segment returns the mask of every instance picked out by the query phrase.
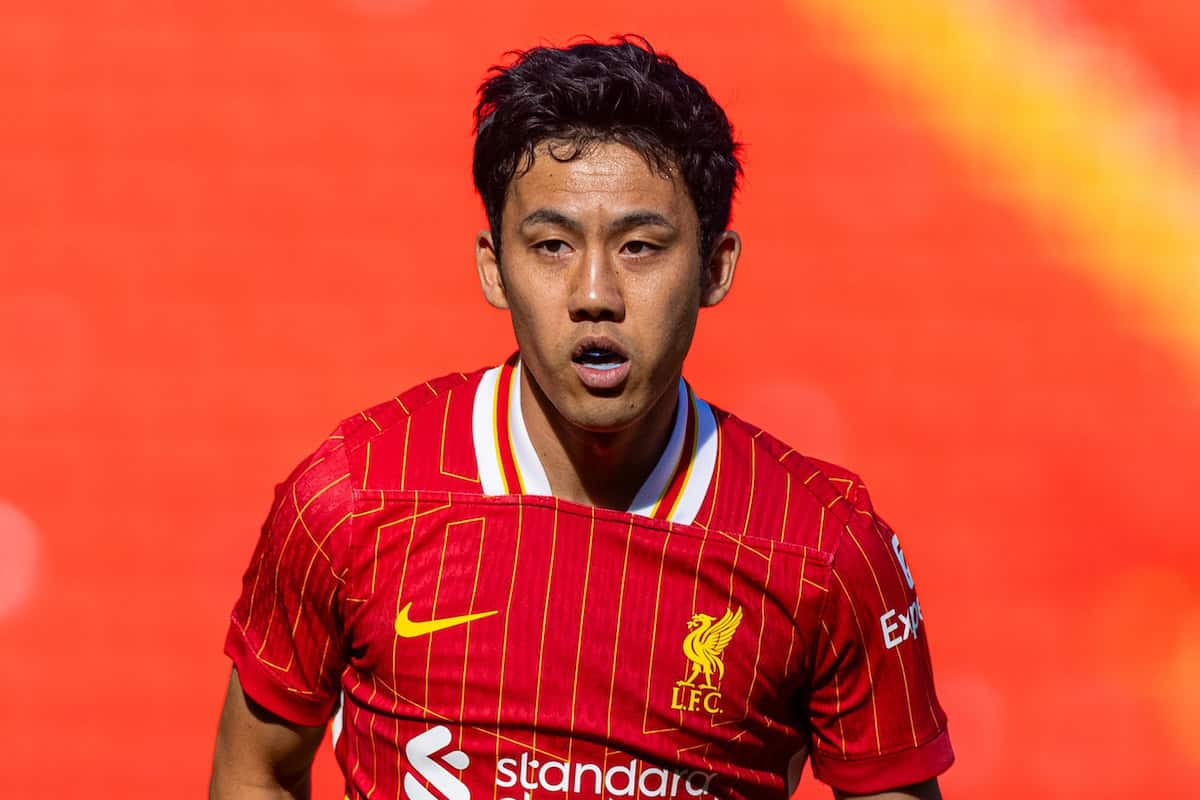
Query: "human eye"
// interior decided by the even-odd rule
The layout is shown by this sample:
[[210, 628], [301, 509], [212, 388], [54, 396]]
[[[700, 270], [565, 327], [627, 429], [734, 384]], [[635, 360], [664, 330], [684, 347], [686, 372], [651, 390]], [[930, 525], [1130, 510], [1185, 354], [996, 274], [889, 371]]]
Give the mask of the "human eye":
[[632, 240], [623, 245], [622, 250], [628, 255], [637, 258], [643, 258], [652, 255], [664, 249], [659, 245], [641, 240]]
[[552, 257], [561, 257], [566, 255], [569, 250], [569, 246], [565, 241], [556, 239], [549, 239], [538, 242], [533, 245], [533, 250], [538, 253]]

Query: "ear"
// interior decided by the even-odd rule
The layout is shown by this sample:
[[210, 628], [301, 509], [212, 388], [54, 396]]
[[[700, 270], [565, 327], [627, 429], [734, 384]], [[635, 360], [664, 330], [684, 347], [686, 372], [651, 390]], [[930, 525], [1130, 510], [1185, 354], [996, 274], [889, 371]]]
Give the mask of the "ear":
[[489, 304], [498, 309], [505, 309], [509, 307], [499, 263], [499, 255], [494, 243], [491, 231], [483, 230], [478, 233], [475, 244], [475, 253], [477, 270], [483, 295]]
[[702, 277], [701, 298], [701, 307], [715, 306], [723, 300], [730, 290], [741, 249], [741, 238], [735, 231], [727, 230], [720, 234], [714, 245]]

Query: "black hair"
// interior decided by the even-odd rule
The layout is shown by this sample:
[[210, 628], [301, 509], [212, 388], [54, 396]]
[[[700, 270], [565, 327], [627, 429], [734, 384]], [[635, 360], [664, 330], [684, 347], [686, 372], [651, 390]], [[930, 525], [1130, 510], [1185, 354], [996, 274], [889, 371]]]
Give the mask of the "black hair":
[[739, 148], [726, 115], [701, 83], [681, 70], [671, 57], [655, 52], [644, 38], [623, 36], [606, 45], [590, 41], [563, 48], [540, 47], [508, 54], [516, 58], [509, 66], [493, 66], [479, 90], [479, 101], [475, 111], [474, 183], [482, 198], [497, 253], [500, 247], [501, 214], [512, 179], [531, 166], [536, 146], [549, 140], [564, 146], [552, 148], [551, 156], [561, 161], [573, 160], [597, 142], [618, 142], [636, 151], [664, 176], [677, 167], [700, 219], [700, 254], [706, 258], [729, 222], [732, 199], [741, 170]]

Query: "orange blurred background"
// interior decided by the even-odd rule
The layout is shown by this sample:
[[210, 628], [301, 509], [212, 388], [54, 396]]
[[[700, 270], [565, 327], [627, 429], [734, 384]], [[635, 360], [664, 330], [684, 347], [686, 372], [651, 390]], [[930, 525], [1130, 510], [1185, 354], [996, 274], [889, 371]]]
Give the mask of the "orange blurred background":
[[[342, 418], [432, 375], [496, 363], [513, 347], [507, 320], [478, 297], [470, 244], [484, 217], [470, 182], [470, 114], [477, 84], [506, 49], [638, 31], [708, 84], [746, 143], [746, 180], [734, 213], [746, 250], [730, 301], [704, 315], [687, 373], [702, 394], [810, 453], [862, 472], [914, 566], [959, 763], [942, 779], [947, 798], [1189, 797], [1200, 780], [1200, 488], [1200, 56], [1200, 14], [1188, 3], [1101, 0], [677, 2], [449, 4], [432, 0], [74, 4], [57, 0], [0, 10], [0, 443], [0, 787], [6, 797], [195, 796], [204, 791], [228, 663], [221, 651], [226, 623], [274, 484]], [[333, 756], [322, 748], [316, 796], [341, 797]], [[800, 797], [828, 797], [810, 778]]]

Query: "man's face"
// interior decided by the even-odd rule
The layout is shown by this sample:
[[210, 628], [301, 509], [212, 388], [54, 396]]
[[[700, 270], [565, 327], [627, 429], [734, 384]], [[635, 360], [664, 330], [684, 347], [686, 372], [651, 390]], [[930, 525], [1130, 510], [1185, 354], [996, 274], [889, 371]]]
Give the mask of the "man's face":
[[502, 215], [502, 259], [498, 266], [489, 234], [482, 232], [476, 246], [483, 293], [494, 306], [509, 309], [524, 364], [542, 392], [565, 421], [592, 432], [612, 432], [628, 428], [654, 408], [673, 400], [672, 391], [693, 337], [699, 307], [718, 303], [728, 291], [740, 245], [736, 235], [729, 231], [719, 238], [713, 257], [705, 260], [698, 251], [699, 221], [686, 187], [674, 169], [670, 178], [653, 169], [638, 152], [617, 143], [601, 143], [571, 161], [559, 162], [539, 146], [531, 167], [511, 183]]

